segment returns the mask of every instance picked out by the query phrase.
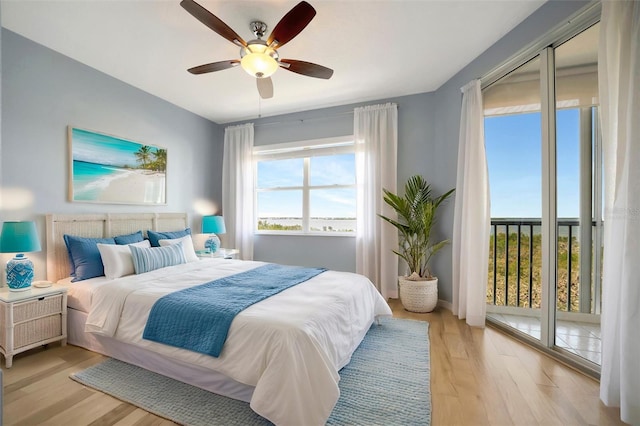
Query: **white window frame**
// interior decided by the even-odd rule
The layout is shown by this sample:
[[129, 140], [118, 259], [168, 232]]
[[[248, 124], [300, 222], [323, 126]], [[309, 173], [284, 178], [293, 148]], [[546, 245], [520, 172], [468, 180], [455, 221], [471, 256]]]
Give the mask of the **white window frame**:
[[[355, 139], [353, 135], [335, 137], [259, 146], [255, 146], [253, 150], [254, 182], [254, 233], [260, 235], [295, 235], [333, 237], [355, 237], [356, 232], [338, 232], [310, 231], [310, 210], [309, 203], [311, 190], [320, 189], [332, 189], [353, 188], [357, 190], [357, 183], [346, 185], [341, 184], [329, 185], [309, 185], [310, 158], [319, 156], [347, 154], [356, 152]], [[292, 190], [302, 190], [302, 231], [282, 231], [258, 230], [258, 194], [262, 192], [287, 191]], [[257, 186], [258, 174], [258, 162], [262, 161], [292, 159], [295, 158], [303, 158], [303, 182], [301, 186], [292, 186], [261, 189]]]

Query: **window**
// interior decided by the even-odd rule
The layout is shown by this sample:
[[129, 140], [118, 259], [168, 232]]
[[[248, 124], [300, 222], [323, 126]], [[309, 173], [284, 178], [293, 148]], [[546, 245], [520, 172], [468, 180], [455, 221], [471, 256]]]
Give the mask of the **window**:
[[356, 225], [356, 186], [355, 149], [353, 137], [346, 137], [264, 146], [254, 148], [256, 212], [255, 217], [257, 233], [311, 234], [328, 235], [355, 235]]

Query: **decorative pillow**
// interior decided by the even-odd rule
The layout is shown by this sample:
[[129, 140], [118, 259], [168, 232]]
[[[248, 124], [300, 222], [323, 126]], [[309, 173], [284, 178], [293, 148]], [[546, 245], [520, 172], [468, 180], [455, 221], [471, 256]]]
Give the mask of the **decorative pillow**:
[[176, 244], [163, 247], [140, 248], [133, 245], [129, 245], [132, 255], [135, 272], [137, 274], [143, 273], [170, 266], [186, 263], [181, 242]]
[[[97, 245], [102, 261], [104, 268], [104, 275], [109, 279], [114, 279], [133, 274], [135, 273], [132, 255], [128, 245], [115, 245], [98, 243]], [[131, 243], [130, 245], [142, 248], [149, 248], [150, 244], [148, 240], [144, 240], [136, 243]]]
[[71, 271], [70, 275], [73, 276], [72, 282], [75, 282], [104, 275], [104, 270], [99, 251], [97, 247], [97, 243], [108, 244], [115, 244], [114, 238], [91, 238], [79, 237], [65, 234], [63, 237], [68, 251], [71, 267]]
[[181, 231], [160, 232], [149, 230], [147, 231], [147, 235], [151, 243], [151, 247], [160, 247], [159, 240], [162, 239], [172, 239], [179, 238], [183, 237], [187, 235], [191, 235], [191, 228], [187, 228]]
[[124, 245], [141, 242], [144, 241], [144, 238], [141, 230], [131, 234], [116, 236], [114, 238], [116, 244], [120, 245]]
[[200, 260], [199, 259], [195, 251], [192, 239], [190, 235], [185, 236], [180, 238], [170, 239], [163, 239], [159, 240], [160, 247], [182, 243], [185, 260], [187, 263]]

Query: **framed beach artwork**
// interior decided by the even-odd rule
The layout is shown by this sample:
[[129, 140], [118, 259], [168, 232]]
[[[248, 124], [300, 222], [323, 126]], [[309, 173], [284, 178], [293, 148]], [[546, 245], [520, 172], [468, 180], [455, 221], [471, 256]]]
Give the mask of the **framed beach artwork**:
[[167, 153], [166, 149], [153, 145], [141, 143], [118, 137], [68, 126], [69, 147], [71, 160], [70, 165], [69, 196], [71, 201], [97, 203], [157, 205], [166, 203], [166, 175]]

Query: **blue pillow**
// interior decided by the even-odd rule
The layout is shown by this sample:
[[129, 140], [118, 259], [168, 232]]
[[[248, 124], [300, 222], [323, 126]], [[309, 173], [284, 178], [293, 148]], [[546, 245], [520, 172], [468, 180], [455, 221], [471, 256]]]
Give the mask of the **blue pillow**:
[[167, 246], [161, 247], [140, 248], [133, 245], [129, 245], [132, 255], [135, 273], [139, 274], [166, 267], [186, 263], [181, 241], [179, 243]]
[[75, 282], [104, 275], [104, 269], [101, 257], [96, 243], [111, 244], [115, 244], [114, 238], [91, 238], [79, 237], [65, 234], [63, 236], [69, 256], [71, 269], [72, 282]]
[[131, 234], [116, 236], [114, 238], [116, 244], [120, 245], [124, 245], [141, 242], [144, 241], [142, 231], [138, 231], [136, 232]]
[[187, 228], [181, 231], [160, 232], [149, 230], [146, 232], [152, 247], [160, 247], [159, 240], [164, 239], [172, 239], [179, 238], [183, 237], [187, 235], [191, 235], [191, 228]]

